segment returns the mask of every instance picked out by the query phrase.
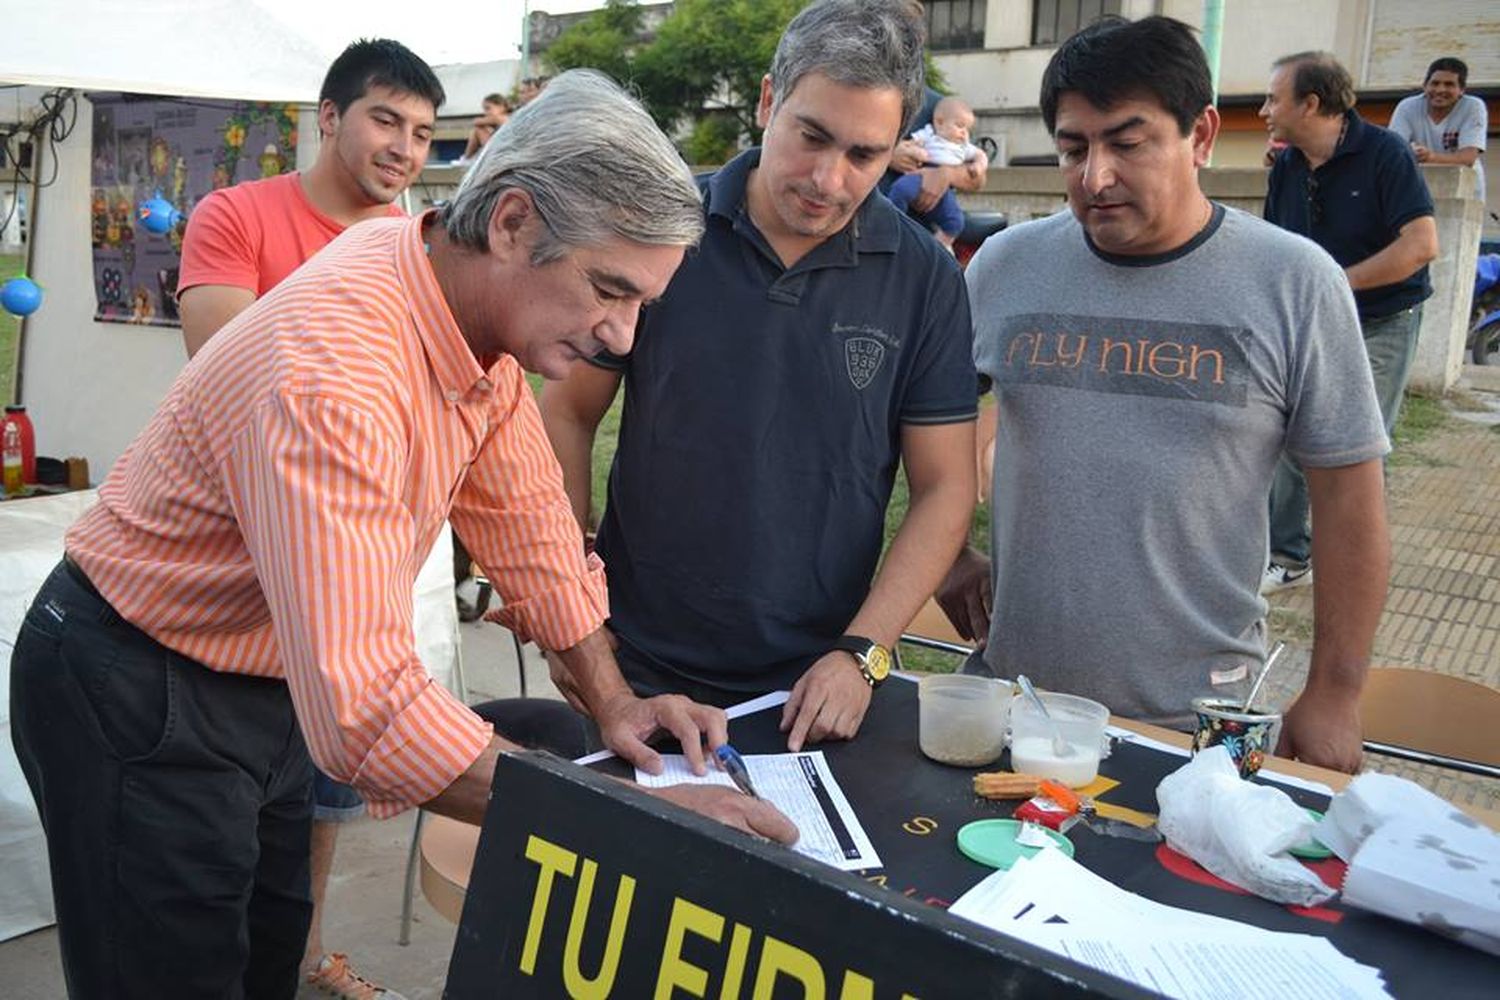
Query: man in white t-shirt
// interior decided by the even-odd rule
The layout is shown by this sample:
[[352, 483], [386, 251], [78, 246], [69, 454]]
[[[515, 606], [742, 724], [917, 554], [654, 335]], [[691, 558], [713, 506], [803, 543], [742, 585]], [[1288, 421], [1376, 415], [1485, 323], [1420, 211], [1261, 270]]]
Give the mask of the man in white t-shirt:
[[1485, 147], [1487, 128], [1487, 109], [1483, 100], [1465, 93], [1468, 68], [1463, 61], [1451, 56], [1434, 60], [1428, 68], [1422, 92], [1403, 99], [1397, 106], [1389, 125], [1390, 130], [1410, 143], [1419, 163], [1473, 166], [1477, 174], [1477, 193], [1481, 202], [1485, 202], [1486, 194], [1482, 157]]

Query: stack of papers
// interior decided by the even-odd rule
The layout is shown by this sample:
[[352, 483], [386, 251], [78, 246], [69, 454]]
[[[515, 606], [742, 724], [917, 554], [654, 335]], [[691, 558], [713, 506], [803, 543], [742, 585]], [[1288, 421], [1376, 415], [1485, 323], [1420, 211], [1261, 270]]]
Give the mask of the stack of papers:
[[1437, 823], [1407, 817], [1385, 823], [1365, 839], [1348, 868], [1342, 894], [1345, 904], [1357, 906], [1416, 925], [1492, 954], [1500, 955], [1500, 843], [1500, 838], [1461, 812], [1454, 811]]
[[1165, 995], [1184, 998], [1217, 998], [1231, 996], [1272, 996], [1280, 998], [1388, 998], [1379, 970], [1352, 961], [1322, 937], [1268, 931], [1248, 924], [1160, 904], [1114, 886], [1056, 850], [1045, 850], [985, 879], [951, 906], [951, 913]]

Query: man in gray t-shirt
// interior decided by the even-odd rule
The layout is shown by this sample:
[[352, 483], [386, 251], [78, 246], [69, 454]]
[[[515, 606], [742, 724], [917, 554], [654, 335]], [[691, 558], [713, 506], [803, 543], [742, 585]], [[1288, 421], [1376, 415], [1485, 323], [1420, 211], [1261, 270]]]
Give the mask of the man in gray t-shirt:
[[994, 463], [992, 568], [972, 550], [961, 557], [939, 597], [961, 630], [984, 639], [984, 664], [1003, 677], [1025, 672], [1043, 686], [1097, 698], [1117, 713], [1182, 726], [1193, 697], [1242, 680], [1263, 659], [1265, 603], [1257, 591], [1266, 558], [1266, 493], [1279, 452], [1286, 447], [1307, 469], [1318, 522], [1317, 635], [1308, 685], [1287, 713], [1280, 751], [1352, 772], [1361, 754], [1358, 698], [1385, 592], [1388, 553], [1380, 459], [1388, 448], [1347, 282], [1336, 264], [1312, 243], [1207, 200], [1196, 181], [1219, 129], [1202, 52], [1188, 27], [1154, 16], [1133, 23], [1106, 19], [1060, 47], [1043, 78], [1042, 113], [1056, 140], [1072, 211], [1014, 228], [986, 243], [966, 272], [976, 328], [976, 364], [995, 384], [1000, 406]]
[[1473, 166], [1477, 174], [1477, 195], [1482, 204], [1487, 199], [1482, 159], [1488, 127], [1487, 110], [1484, 101], [1465, 93], [1468, 69], [1463, 60], [1445, 56], [1433, 61], [1427, 72], [1422, 93], [1409, 96], [1398, 103], [1388, 129], [1411, 144], [1418, 163]]

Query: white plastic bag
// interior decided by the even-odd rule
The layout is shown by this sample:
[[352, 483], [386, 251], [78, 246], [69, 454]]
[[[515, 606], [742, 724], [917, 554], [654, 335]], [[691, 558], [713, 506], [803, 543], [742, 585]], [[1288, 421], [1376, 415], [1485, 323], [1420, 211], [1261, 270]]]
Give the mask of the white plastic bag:
[[1217, 745], [1197, 754], [1186, 764], [1162, 780], [1156, 791], [1160, 810], [1158, 825], [1168, 844], [1219, 877], [1254, 894], [1277, 902], [1311, 906], [1325, 901], [1335, 894], [1317, 876], [1284, 852], [1309, 838], [1314, 825], [1307, 813], [1279, 789], [1242, 780], [1224, 745]]

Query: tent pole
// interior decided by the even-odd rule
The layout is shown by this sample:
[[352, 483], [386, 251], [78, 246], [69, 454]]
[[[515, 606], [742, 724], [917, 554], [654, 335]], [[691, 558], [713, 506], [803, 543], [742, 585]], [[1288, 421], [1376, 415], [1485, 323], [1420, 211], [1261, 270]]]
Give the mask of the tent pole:
[[[38, 180], [41, 174], [42, 161], [47, 144], [41, 141], [39, 135], [32, 134], [33, 160], [28, 189], [25, 246], [23, 274], [31, 278], [36, 243], [39, 193]], [[14, 351], [14, 364], [11, 400], [15, 405], [24, 405], [24, 369], [26, 334], [30, 316], [19, 316], [16, 340]]]

